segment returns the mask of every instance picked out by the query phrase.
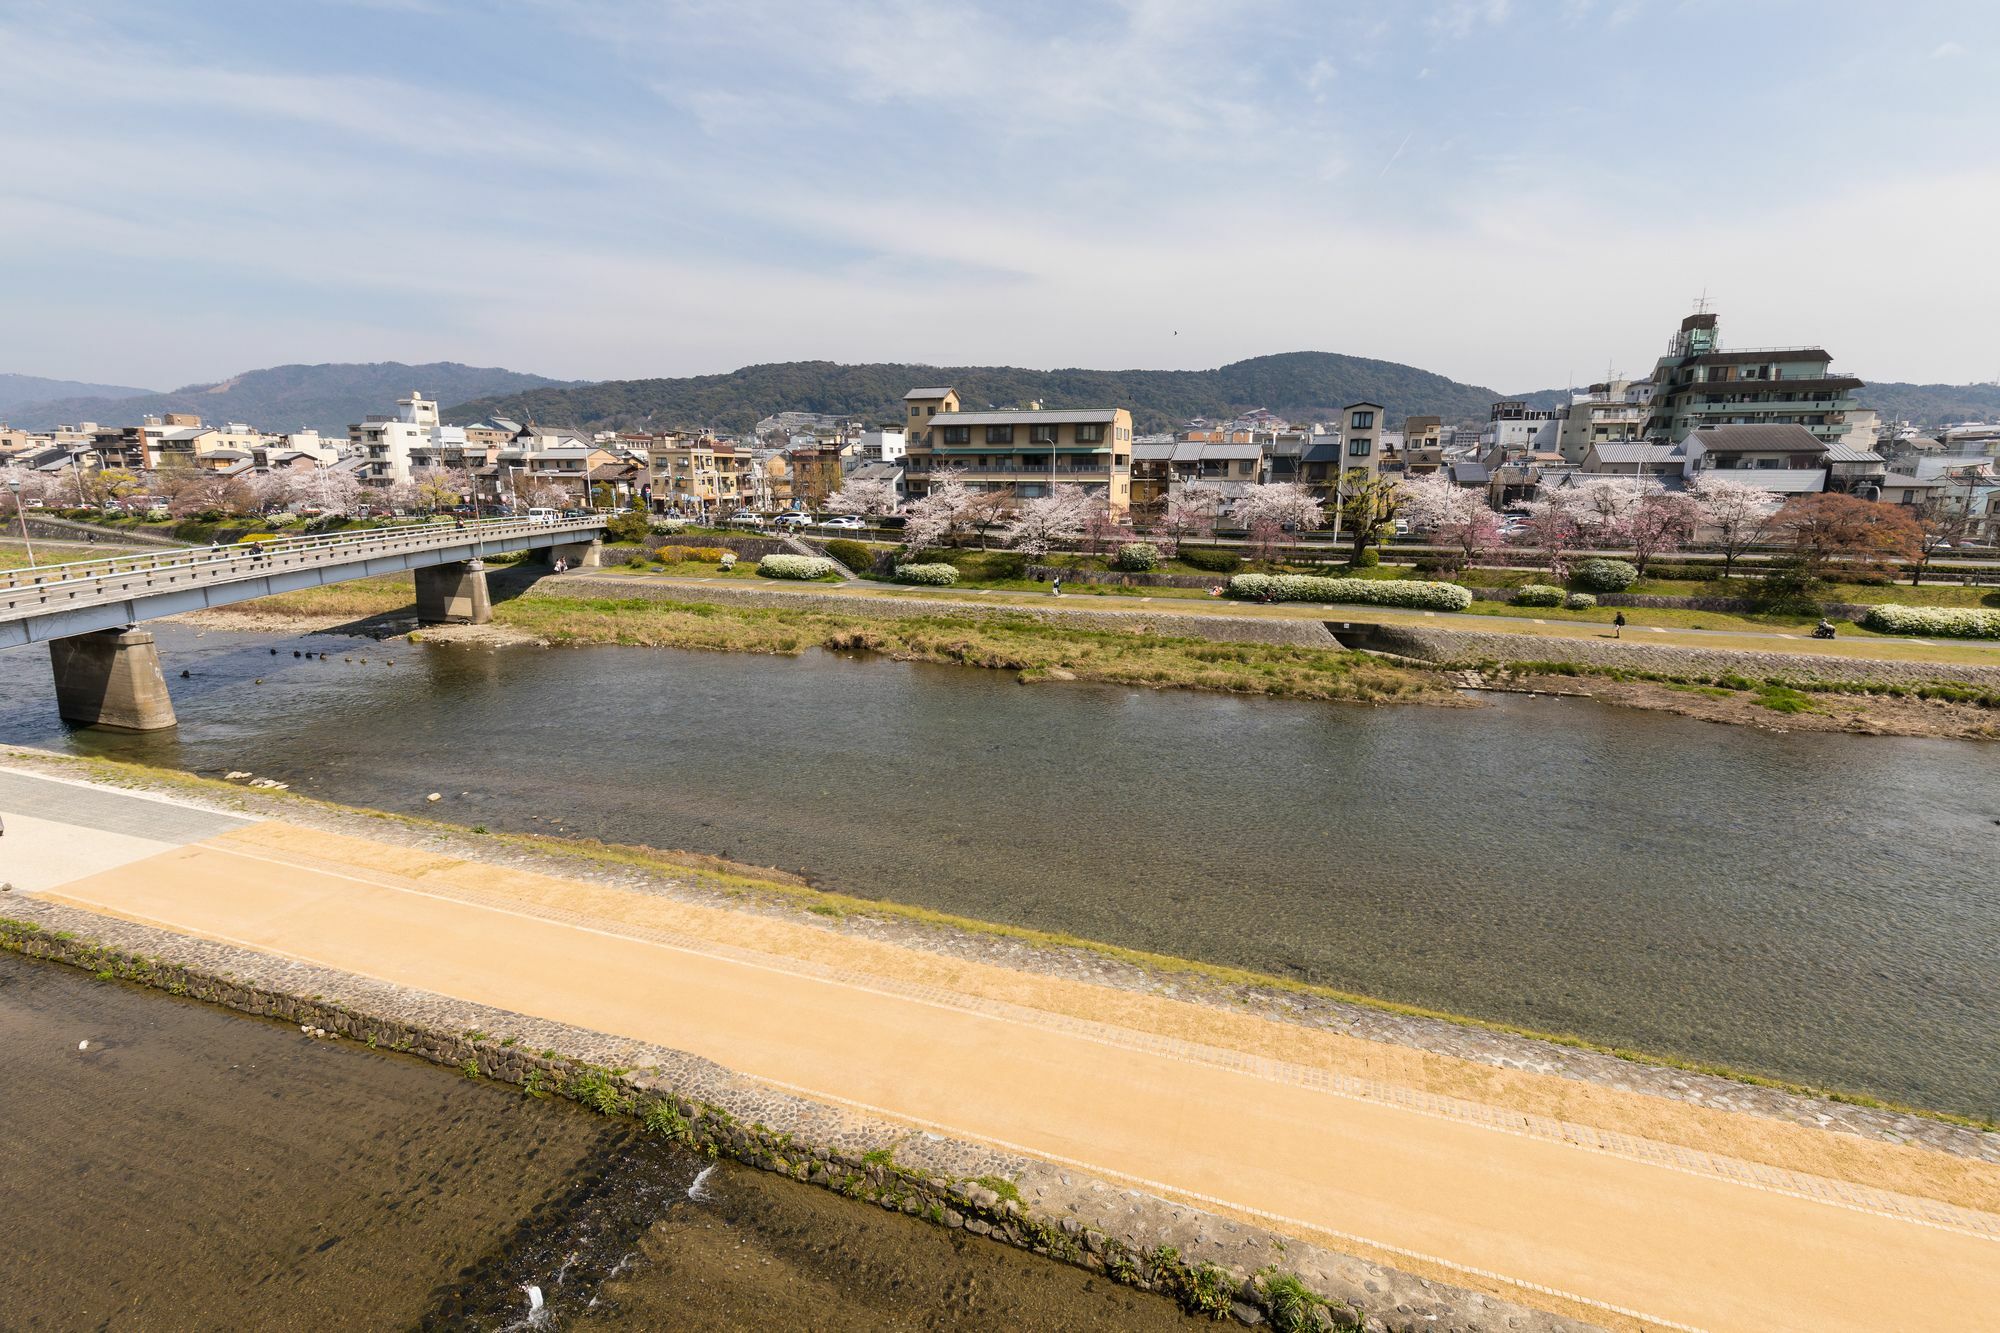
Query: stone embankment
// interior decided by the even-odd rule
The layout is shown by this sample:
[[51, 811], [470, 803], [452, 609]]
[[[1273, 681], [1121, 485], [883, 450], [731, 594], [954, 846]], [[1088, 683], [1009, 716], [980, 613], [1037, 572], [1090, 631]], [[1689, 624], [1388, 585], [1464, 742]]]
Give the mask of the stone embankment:
[[[1169, 1295], [1192, 1312], [1298, 1329], [1364, 1328], [1379, 1333], [1577, 1333], [1592, 1326], [1319, 1248], [1256, 1226], [1112, 1185], [1063, 1168], [797, 1097], [683, 1053], [30, 899], [13, 898], [0, 918], [0, 947], [295, 1025], [307, 1036], [408, 1053], [471, 1076], [506, 1081], [533, 1095], [564, 1095], [601, 1114], [628, 1116], [675, 1142], [1090, 1270], [1117, 1282]], [[1301, 1316], [1283, 1273], [1316, 1295]]]

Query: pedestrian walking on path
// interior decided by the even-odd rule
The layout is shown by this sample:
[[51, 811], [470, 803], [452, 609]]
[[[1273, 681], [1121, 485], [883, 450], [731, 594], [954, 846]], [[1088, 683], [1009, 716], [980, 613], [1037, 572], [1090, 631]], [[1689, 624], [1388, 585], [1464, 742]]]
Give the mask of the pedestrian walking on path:
[[1622, 638], [1622, 630], [1625, 626], [1627, 622], [1623, 612], [1620, 611], [1615, 613], [1613, 622], [1614, 628], [1614, 638]]
[[1051, 590], [1053, 596], [1058, 597], [1062, 596], [1061, 591], [1062, 579], [1060, 575], [1055, 575], [1052, 580]]

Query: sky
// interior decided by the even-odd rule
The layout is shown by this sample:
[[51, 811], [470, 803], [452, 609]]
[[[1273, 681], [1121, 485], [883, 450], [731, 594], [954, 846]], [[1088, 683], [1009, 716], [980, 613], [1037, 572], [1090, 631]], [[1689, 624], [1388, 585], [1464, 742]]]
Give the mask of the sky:
[[2000, 377], [2000, 3], [1962, 0], [915, 0], [0, 0], [0, 370], [165, 389], [282, 362], [451, 360], [584, 379], [700, 374], [789, 359], [1192, 369], [1301, 348], [1387, 358], [1514, 393], [1645, 370], [1704, 293], [1730, 346], [1818, 343], [1864, 379], [1962, 382]]

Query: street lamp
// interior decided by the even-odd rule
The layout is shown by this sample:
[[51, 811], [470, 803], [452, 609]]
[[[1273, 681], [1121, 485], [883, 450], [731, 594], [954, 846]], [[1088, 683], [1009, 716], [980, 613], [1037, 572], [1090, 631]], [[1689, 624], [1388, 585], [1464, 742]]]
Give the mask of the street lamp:
[[18, 475], [9, 474], [6, 484], [11, 493], [19, 522], [28, 561], [31, 569], [37, 567], [25, 515], [21, 494], [23, 486], [22, 478]]

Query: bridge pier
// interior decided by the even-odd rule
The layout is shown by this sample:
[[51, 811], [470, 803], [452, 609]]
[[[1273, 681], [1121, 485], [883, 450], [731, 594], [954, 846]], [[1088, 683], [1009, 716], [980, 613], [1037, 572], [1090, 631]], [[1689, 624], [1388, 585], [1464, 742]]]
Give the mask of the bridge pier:
[[487, 624], [493, 619], [485, 565], [475, 557], [470, 560], [414, 569], [417, 618], [421, 624]]
[[175, 727], [177, 721], [159, 662], [154, 636], [148, 631], [127, 627], [50, 640], [49, 647], [60, 717], [67, 722], [132, 731], [151, 731]]
[[587, 541], [554, 545], [545, 549], [543, 556], [551, 566], [560, 558], [564, 561], [568, 569], [601, 567], [603, 544], [601, 538]]

